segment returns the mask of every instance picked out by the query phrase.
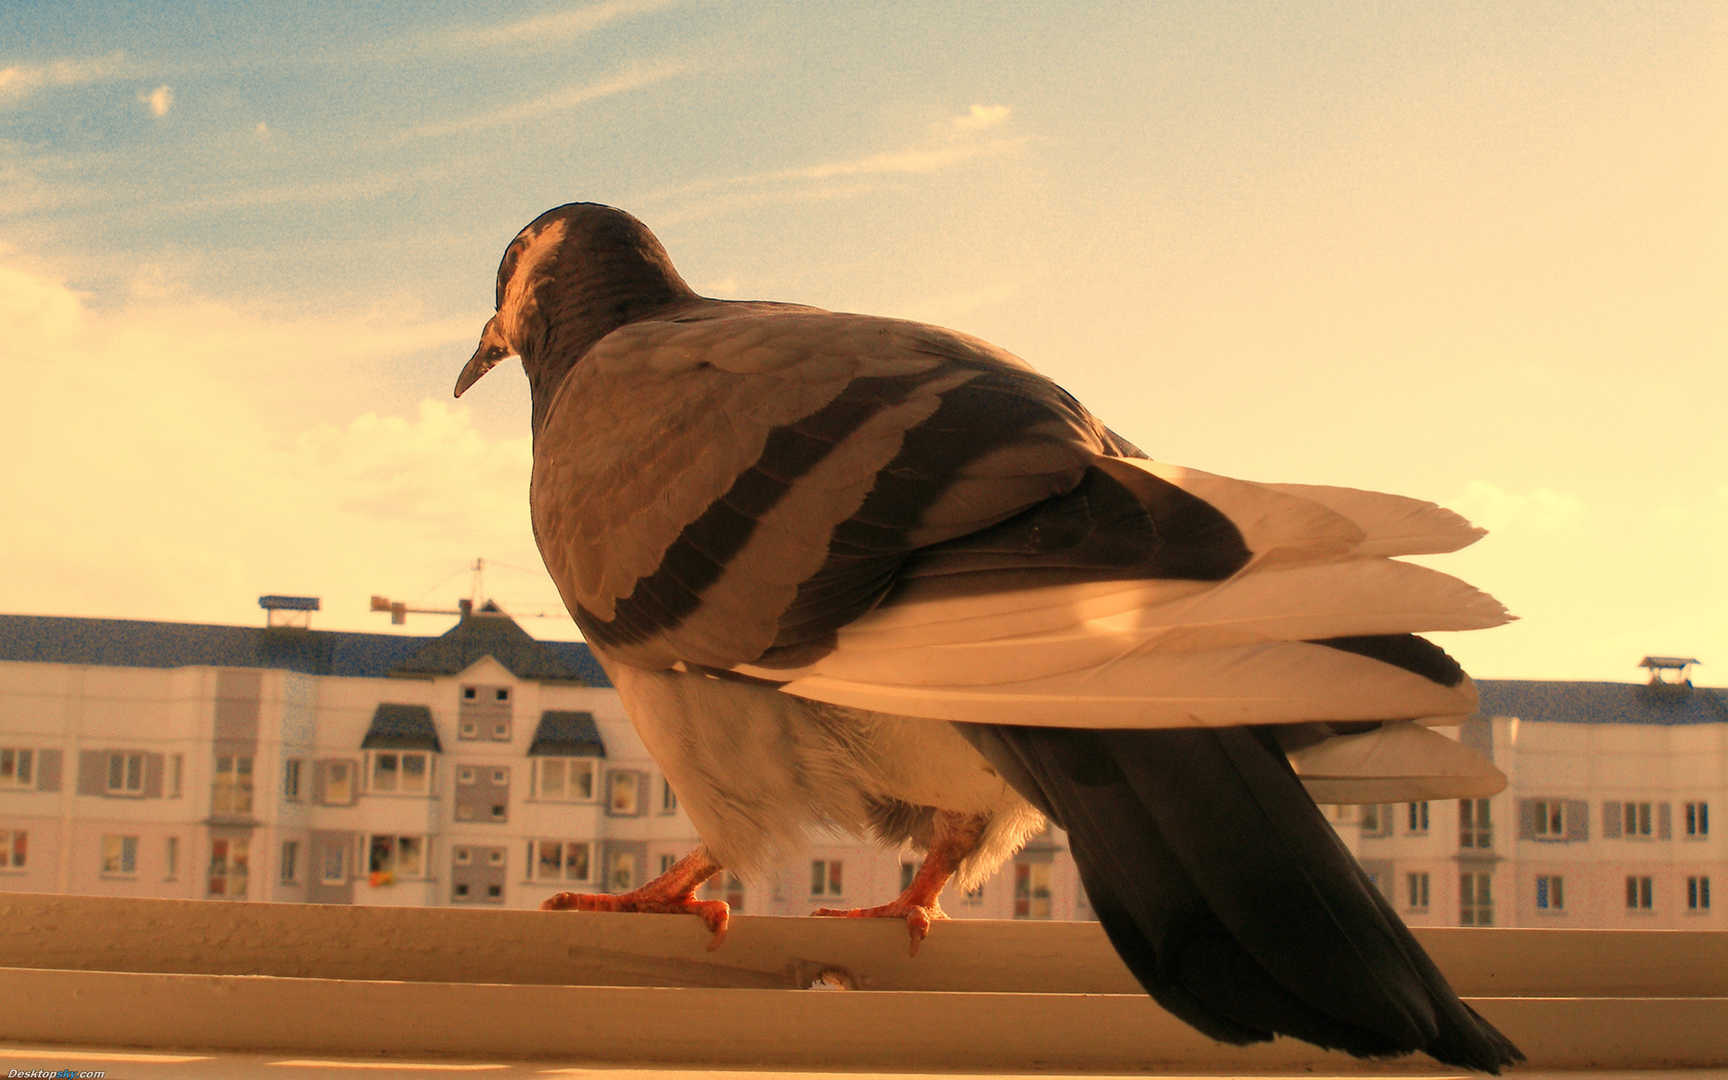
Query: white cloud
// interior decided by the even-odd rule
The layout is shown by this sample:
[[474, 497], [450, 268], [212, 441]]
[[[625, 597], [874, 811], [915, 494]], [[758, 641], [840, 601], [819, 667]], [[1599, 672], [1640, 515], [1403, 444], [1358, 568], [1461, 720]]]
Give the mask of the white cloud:
[[1576, 525], [1584, 514], [1584, 503], [1575, 495], [1543, 487], [1520, 492], [1512, 491], [1484, 481], [1470, 481], [1463, 492], [1447, 505], [1492, 533], [1551, 533], [1564, 531]]
[[146, 106], [154, 117], [160, 118], [166, 115], [173, 105], [174, 97], [172, 88], [166, 85], [160, 85], [149, 91], [140, 91], [137, 96], [138, 100]]
[[118, 50], [105, 56], [87, 59], [60, 59], [38, 64], [15, 64], [0, 69], [0, 107], [17, 104], [36, 92], [46, 88], [73, 86], [112, 81], [134, 75], [137, 68], [127, 61], [124, 52]]
[[1011, 111], [1009, 106], [972, 104], [966, 113], [952, 118], [947, 123], [948, 130], [966, 134], [998, 127], [1007, 122]]
[[1008, 135], [980, 138], [977, 133], [999, 126], [1008, 119], [1008, 106], [973, 106], [968, 113], [936, 126], [928, 138], [897, 148], [799, 166], [695, 181], [643, 195], [642, 202], [671, 204], [655, 218], [662, 224], [700, 218], [749, 206], [776, 203], [816, 201], [869, 194], [910, 177], [940, 173], [979, 161], [1016, 154], [1035, 142], [1030, 135]]
[[611, 23], [678, 5], [682, 0], [609, 0], [572, 10], [554, 11], [510, 22], [447, 28], [420, 35], [407, 43], [407, 50], [416, 53], [461, 53], [473, 50], [509, 46], [516, 50], [550, 48], [589, 34]]
[[[370, 363], [433, 349], [459, 357], [471, 346], [474, 320], [414, 320], [396, 312], [272, 319], [192, 297], [169, 285], [94, 305], [54, 275], [0, 251], [0, 319], [7, 327], [9, 354], [25, 360], [8, 371], [7, 469], [0, 476], [0, 501], [8, 507], [7, 554], [30, 572], [14, 575], [7, 591], [7, 610], [253, 622], [255, 597], [270, 590], [326, 595], [325, 625], [335, 625], [337, 604], [354, 606], [348, 625], [365, 625], [364, 602], [371, 592], [412, 593], [480, 554], [532, 567], [537, 562], [526, 514], [528, 439], [489, 439], [472, 427], [468, 413], [430, 400], [397, 417], [354, 372]], [[444, 392], [445, 378], [428, 374], [428, 397]]]
[[694, 68], [688, 63], [677, 59], [647, 64], [633, 65], [594, 82], [563, 87], [542, 96], [474, 115], [422, 125], [411, 130], [408, 135], [423, 137], [440, 136], [518, 124], [573, 110], [594, 101], [644, 88], [691, 72]]

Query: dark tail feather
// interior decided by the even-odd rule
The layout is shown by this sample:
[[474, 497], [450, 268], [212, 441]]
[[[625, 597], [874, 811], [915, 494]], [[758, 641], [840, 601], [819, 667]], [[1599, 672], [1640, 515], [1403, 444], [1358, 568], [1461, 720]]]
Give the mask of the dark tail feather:
[[1144, 731], [1108, 731], [957, 724], [1013, 785], [1065, 828], [1089, 898], [1116, 950], [1147, 991], [1172, 1013], [1214, 1038], [1241, 1044], [1285, 1034], [1363, 1057], [1422, 1051], [1444, 1063], [1494, 1073], [1524, 1057], [1511, 1042], [1462, 1002], [1336, 837], [1267, 733], [1245, 728]]

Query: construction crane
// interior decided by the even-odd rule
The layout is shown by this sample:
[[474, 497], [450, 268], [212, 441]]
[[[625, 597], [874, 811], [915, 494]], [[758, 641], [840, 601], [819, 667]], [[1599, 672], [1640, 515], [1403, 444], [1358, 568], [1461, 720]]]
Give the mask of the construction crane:
[[[408, 613], [442, 615], [462, 615], [471, 610], [484, 610], [488, 602], [499, 611], [503, 608], [494, 600], [483, 600], [484, 592], [483, 582], [485, 563], [484, 558], [476, 557], [471, 568], [471, 581], [470, 594], [456, 608], [418, 607], [377, 594], [371, 596], [369, 609], [373, 612], [389, 612], [393, 625], [404, 625]], [[567, 618], [566, 612], [561, 609], [548, 610], [520, 611], [513, 610], [508, 613], [514, 618]]]

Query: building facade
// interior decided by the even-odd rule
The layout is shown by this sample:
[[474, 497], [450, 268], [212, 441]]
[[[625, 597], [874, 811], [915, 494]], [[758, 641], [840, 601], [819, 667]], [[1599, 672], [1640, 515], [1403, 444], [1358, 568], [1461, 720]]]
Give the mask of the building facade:
[[1465, 725], [1461, 737], [1489, 755], [1510, 780], [1506, 790], [1490, 799], [1339, 808], [1337, 826], [1401, 916], [1411, 925], [1485, 925], [1569, 928], [1724, 929], [1723, 900], [1711, 894], [1728, 880], [1728, 844], [1710, 818], [1728, 802], [1728, 693], [1692, 685], [1685, 672], [1693, 660], [1653, 657], [1644, 661], [1652, 676], [1646, 684], [1480, 680], [1481, 711]]
[[[622, 892], [652, 877], [696, 845], [695, 831], [625, 717], [620, 700], [584, 644], [535, 641], [502, 611], [466, 609], [457, 625], [440, 637], [328, 632], [281, 624], [255, 628], [116, 620], [0, 615], [0, 890], [324, 903], [535, 907], [556, 891]], [[759, 882], [721, 875], [706, 891], [752, 913], [803, 914], [815, 907], [869, 906], [894, 897], [916, 867], [916, 856], [836, 836], [812, 835], [809, 851], [791, 854]], [[1056, 918], [1090, 916], [1061, 836], [1046, 833], [976, 892], [947, 898], [954, 916]]]

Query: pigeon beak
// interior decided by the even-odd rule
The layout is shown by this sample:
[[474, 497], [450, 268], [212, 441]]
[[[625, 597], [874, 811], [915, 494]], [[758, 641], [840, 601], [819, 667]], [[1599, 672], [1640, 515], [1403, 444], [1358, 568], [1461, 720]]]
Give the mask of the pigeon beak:
[[514, 353], [500, 329], [498, 317], [496, 313], [486, 324], [475, 352], [462, 371], [455, 385], [454, 394], [458, 398], [498, 362]]

